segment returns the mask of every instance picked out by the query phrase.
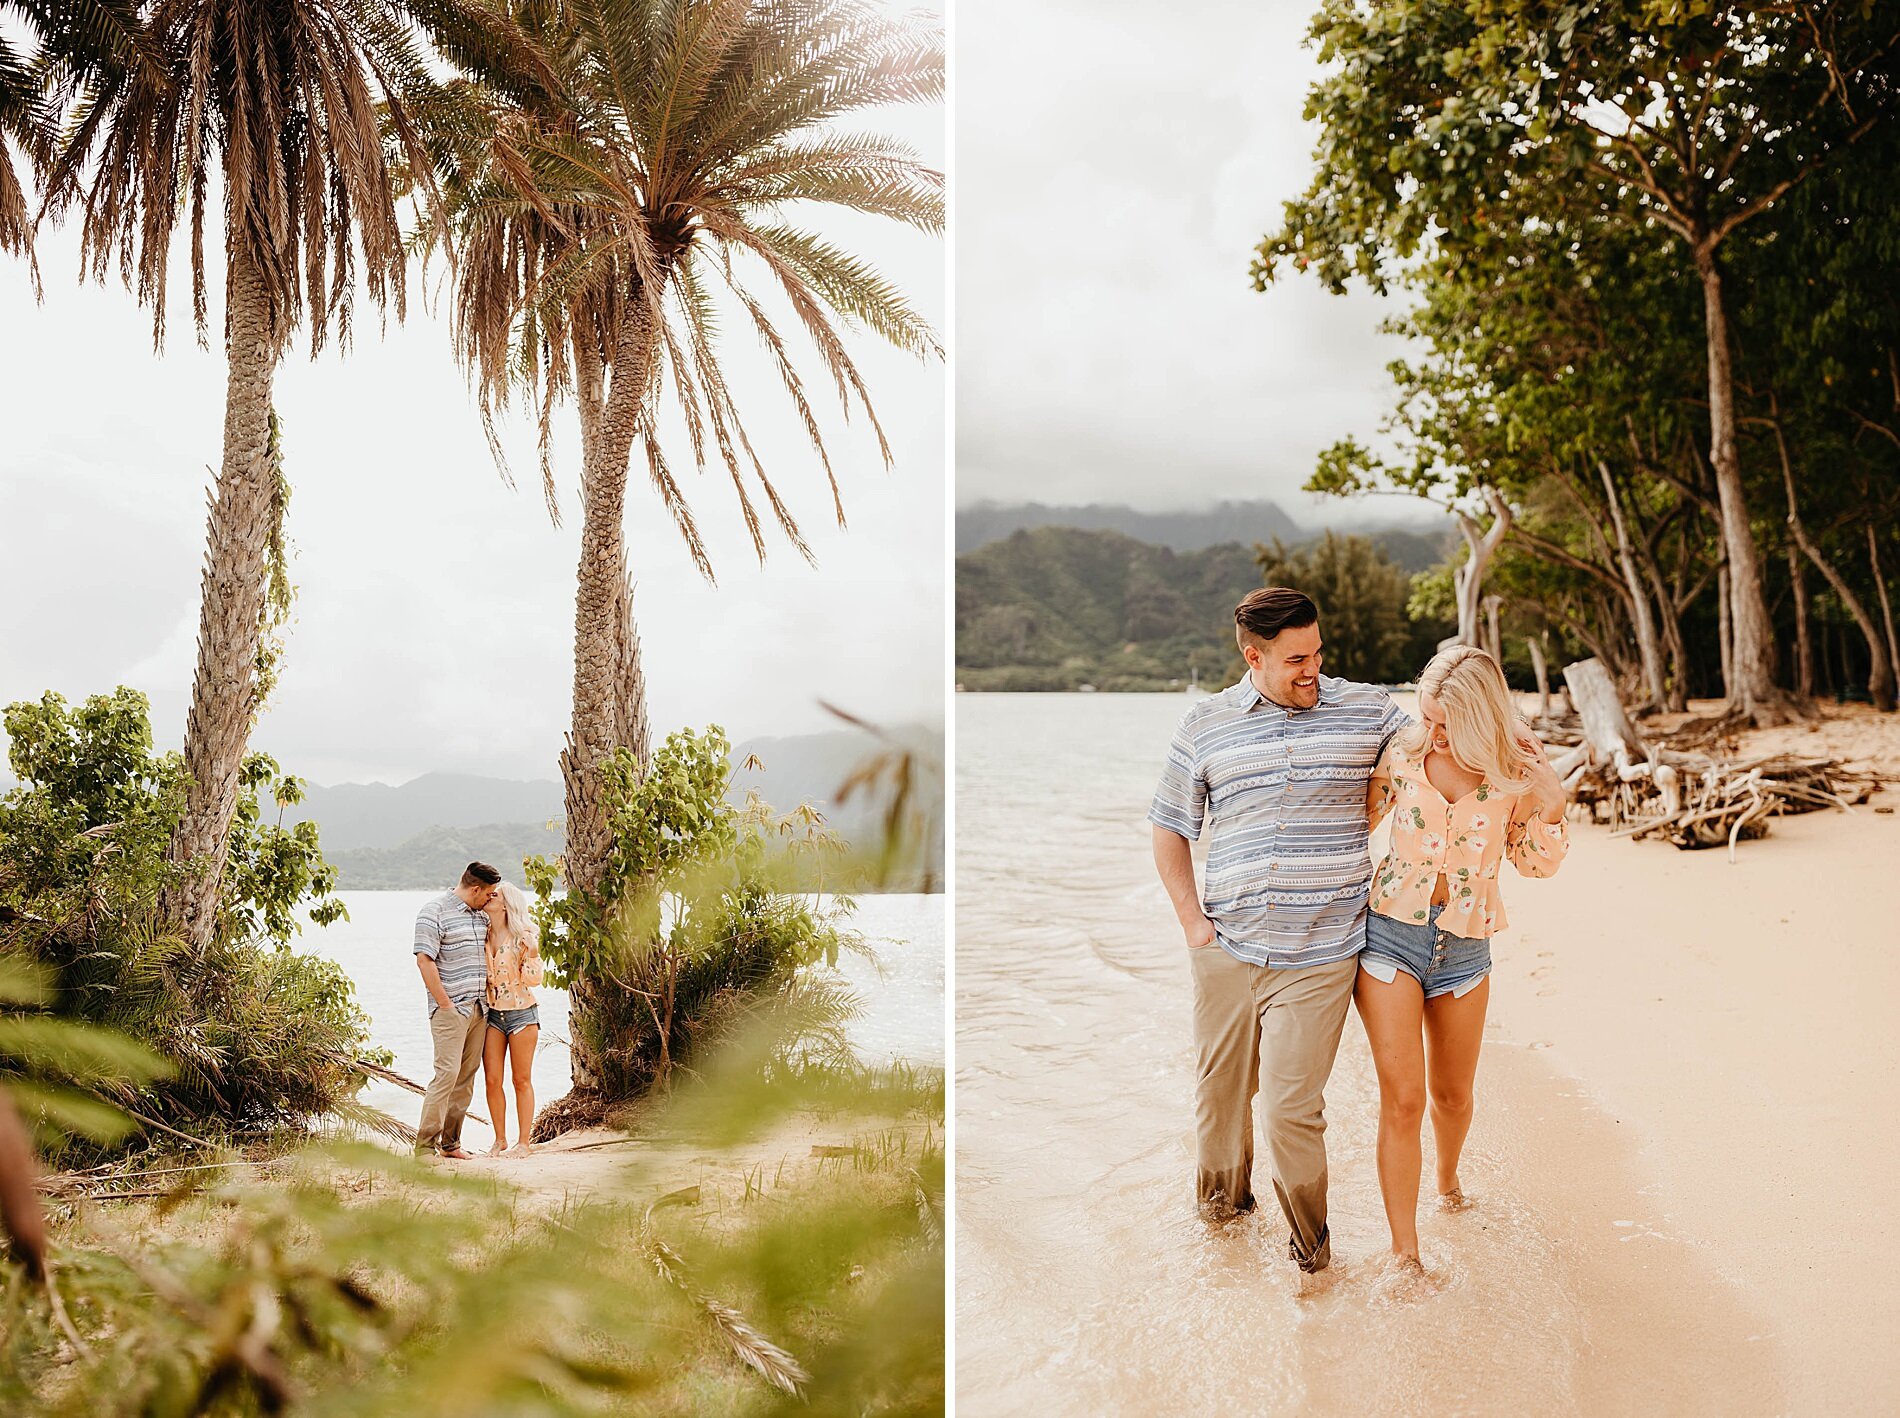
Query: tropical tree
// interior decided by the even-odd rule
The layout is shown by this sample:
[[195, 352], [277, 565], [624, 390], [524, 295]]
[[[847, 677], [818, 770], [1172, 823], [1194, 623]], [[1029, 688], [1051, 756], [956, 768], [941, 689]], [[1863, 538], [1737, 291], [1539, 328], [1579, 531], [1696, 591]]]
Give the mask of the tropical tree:
[[[451, 218], [426, 225], [427, 248], [453, 252], [452, 336], [478, 387], [485, 420], [516, 398], [539, 409], [544, 487], [555, 506], [550, 444], [555, 406], [571, 396], [579, 419], [581, 529], [576, 596], [572, 726], [561, 760], [566, 789], [565, 879], [571, 893], [596, 893], [615, 844], [603, 793], [603, 767], [623, 748], [645, 763], [649, 736], [623, 531], [630, 463], [637, 451], [661, 505], [709, 579], [712, 563], [659, 432], [663, 408], [676, 410], [696, 465], [724, 467], [757, 556], [765, 558], [767, 517], [802, 555], [810, 555], [797, 523], [750, 440], [715, 332], [719, 315], [732, 312], [763, 341], [827, 480], [840, 526], [844, 507], [816, 414], [773, 301], [802, 329], [848, 415], [854, 402], [870, 423], [888, 466], [892, 456], [840, 327], [863, 327], [920, 358], [941, 354], [935, 335], [902, 294], [863, 260], [795, 220], [798, 209], [823, 204], [941, 231], [942, 177], [892, 137], [840, 132], [837, 121], [862, 109], [939, 99], [943, 83], [942, 39], [857, 0], [613, 0], [573, 6], [537, 1], [514, 8], [529, 50], [494, 57], [480, 85], [464, 85], [431, 116], [432, 151]], [[588, 1090], [599, 1078], [594, 1059], [576, 1047], [576, 1088]], [[581, 974], [572, 985], [576, 1013], [593, 1008], [596, 982]]]
[[258, 659], [267, 613], [268, 553], [283, 511], [282, 485], [272, 453], [272, 389], [276, 368], [298, 328], [307, 328], [313, 356], [333, 333], [347, 340], [358, 283], [376, 306], [402, 314], [406, 254], [378, 120], [379, 99], [397, 148], [426, 169], [408, 108], [432, 87], [428, 54], [410, 20], [425, 21], [453, 42], [483, 29], [481, 14], [458, 0], [160, 0], [141, 6], [138, 57], [107, 54], [76, 87], [63, 141], [48, 163], [45, 198], [50, 214], [78, 211], [83, 268], [101, 282], [115, 269], [152, 313], [155, 345], [165, 336], [171, 243], [180, 220], [188, 220], [193, 317], [201, 343], [211, 326], [207, 238], [221, 240], [225, 270], [223, 336], [228, 368], [223, 446], [208, 522], [195, 673], [184, 746], [188, 800], [171, 842], [170, 857], [182, 870], [164, 897], [165, 913], [197, 947], [209, 942], [248, 736], [259, 703]]
[[47, 162], [57, 138], [59, 107], [56, 99], [106, 63], [129, 64], [141, 58], [137, 0], [0, 0], [0, 20], [10, 17], [18, 23], [14, 42], [0, 29], [0, 250], [31, 257], [35, 223], [29, 193], [32, 179], [14, 166], [16, 153], [34, 168]]
[[1323, 126], [1318, 176], [1259, 250], [1254, 277], [1262, 285], [1285, 265], [1314, 270], [1335, 289], [1355, 273], [1383, 283], [1391, 261], [1433, 246], [1455, 253], [1516, 239], [1528, 193], [1560, 200], [1580, 219], [1650, 227], [1670, 235], [1696, 274], [1704, 313], [1710, 465], [1721, 511], [1732, 624], [1730, 710], [1760, 722], [1782, 718], [1787, 705], [1775, 682], [1775, 645], [1738, 449], [1733, 319], [1721, 258], [1729, 242], [1892, 117], [1900, 20], [1891, 8], [1858, 3], [1686, 5], [1669, 0], [1621, 0], [1588, 6], [1565, 0], [1415, 0], [1369, 7], [1353, 0], [1326, 0], [1313, 28], [1329, 70], [1308, 101]]

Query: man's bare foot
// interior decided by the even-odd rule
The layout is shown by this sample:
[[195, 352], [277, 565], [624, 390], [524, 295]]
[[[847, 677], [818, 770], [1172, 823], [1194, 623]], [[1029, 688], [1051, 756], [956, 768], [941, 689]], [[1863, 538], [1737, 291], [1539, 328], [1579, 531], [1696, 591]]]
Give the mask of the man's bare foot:
[[438, 1149], [438, 1156], [452, 1160], [473, 1160], [473, 1155], [457, 1144]]

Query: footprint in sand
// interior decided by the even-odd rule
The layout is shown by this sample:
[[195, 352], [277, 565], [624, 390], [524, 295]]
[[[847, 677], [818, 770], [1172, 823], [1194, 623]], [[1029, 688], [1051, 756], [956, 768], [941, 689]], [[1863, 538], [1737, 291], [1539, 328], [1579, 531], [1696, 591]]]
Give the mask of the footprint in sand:
[[1547, 997], [1555, 994], [1557, 992], [1553, 989], [1544, 989], [1537, 992], [1538, 997]]
[[1533, 970], [1529, 973], [1529, 977], [1533, 979], [1540, 979], [1549, 975], [1554, 967], [1550, 966], [1544, 966]]
[[1547, 1049], [1551, 1047], [1550, 1041], [1533, 1041], [1527, 1047], [1531, 1050], [1536, 1050]]

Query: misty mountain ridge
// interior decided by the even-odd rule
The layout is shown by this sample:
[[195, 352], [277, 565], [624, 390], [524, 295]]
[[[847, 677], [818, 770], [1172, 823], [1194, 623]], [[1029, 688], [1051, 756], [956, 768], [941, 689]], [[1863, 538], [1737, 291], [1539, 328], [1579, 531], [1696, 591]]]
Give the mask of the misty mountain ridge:
[[1142, 542], [1180, 552], [1192, 552], [1227, 543], [1270, 544], [1276, 537], [1291, 546], [1316, 539], [1327, 529], [1364, 536], [1403, 531], [1435, 542], [1453, 527], [1442, 509], [1400, 500], [1337, 502], [1308, 525], [1292, 517], [1276, 501], [1258, 500], [1226, 500], [1207, 508], [1144, 510], [1118, 504], [1055, 506], [1032, 502], [1017, 504], [986, 500], [958, 508], [956, 515], [956, 552], [961, 555], [1005, 539], [1017, 531], [1049, 527], [1118, 532]]

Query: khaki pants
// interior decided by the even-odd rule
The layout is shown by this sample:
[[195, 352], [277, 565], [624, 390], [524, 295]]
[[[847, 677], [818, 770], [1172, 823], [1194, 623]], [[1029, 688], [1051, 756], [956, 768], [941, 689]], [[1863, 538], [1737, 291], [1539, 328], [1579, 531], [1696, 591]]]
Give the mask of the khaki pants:
[[475, 1078], [481, 1062], [486, 1026], [484, 1007], [480, 1000], [461, 1006], [471, 1012], [467, 1018], [453, 1010], [437, 1008], [429, 1020], [434, 1050], [433, 1076], [425, 1094], [417, 1134], [417, 1148], [447, 1149], [459, 1146], [463, 1122], [472, 1098]]
[[1330, 1263], [1323, 1089], [1333, 1067], [1357, 971], [1356, 959], [1305, 968], [1271, 969], [1243, 963], [1215, 944], [1189, 951], [1195, 989], [1194, 1029], [1197, 1058], [1196, 1117], [1198, 1140], [1197, 1196], [1204, 1213], [1217, 1217], [1252, 1210], [1253, 1096], [1264, 1092], [1264, 1122], [1276, 1194], [1290, 1226], [1289, 1252], [1304, 1271], [1318, 1271]]

